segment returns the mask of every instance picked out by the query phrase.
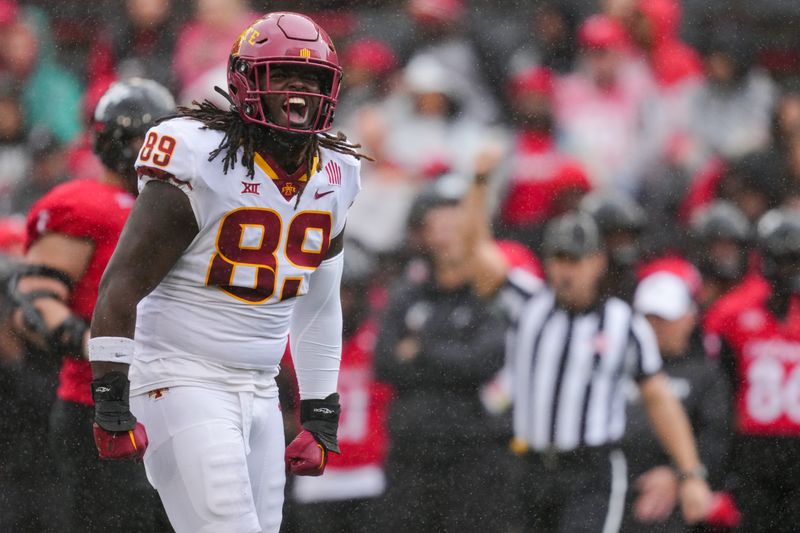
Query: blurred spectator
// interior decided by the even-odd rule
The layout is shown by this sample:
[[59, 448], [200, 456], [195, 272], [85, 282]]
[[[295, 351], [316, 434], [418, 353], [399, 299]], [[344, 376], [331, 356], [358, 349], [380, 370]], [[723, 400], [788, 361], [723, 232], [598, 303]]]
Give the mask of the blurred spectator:
[[694, 215], [689, 228], [689, 257], [698, 268], [703, 278], [702, 287], [698, 299], [703, 310], [707, 309], [720, 297], [742, 281], [747, 272], [749, 264], [751, 230], [749, 221], [739, 209], [729, 202], [723, 201], [716, 201]]
[[681, 7], [680, 0], [638, 0], [629, 23], [630, 34], [634, 42], [644, 54], [653, 72], [655, 80], [661, 87], [671, 88], [684, 82], [702, 77], [702, 65], [696, 51], [679, 39], [678, 34], [681, 16]]
[[409, 209], [422, 183], [422, 176], [410, 172], [409, 168], [413, 168], [409, 161], [404, 161], [402, 166], [398, 157], [391, 152], [390, 138], [394, 132], [386, 108], [381, 102], [361, 107], [353, 118], [352, 129], [347, 135], [359, 140], [365, 152], [376, 160], [362, 162], [362, 189], [348, 214], [348, 234], [370, 250], [383, 256], [399, 252], [406, 237], [406, 223]]
[[341, 61], [347, 74], [342, 81], [342, 93], [337, 103], [336, 112], [337, 123], [345, 131], [351, 124], [357, 111], [361, 106], [379, 102], [385, 98], [389, 90], [390, 80], [397, 67], [397, 60], [393, 51], [385, 42], [375, 39], [361, 39], [350, 44], [342, 52]]
[[18, 183], [9, 196], [5, 212], [14, 214], [25, 215], [33, 204], [54, 187], [68, 179], [65, 152], [63, 146], [55, 135], [45, 128], [39, 127], [32, 130], [28, 138], [27, 147], [31, 157], [32, 165], [30, 172], [26, 179]]
[[171, 0], [126, 0], [125, 5], [125, 17], [120, 28], [118, 23], [108, 31], [100, 34], [89, 57], [88, 73], [90, 86], [97, 84], [108, 86], [108, 78], [122, 78], [140, 77], [152, 79], [173, 90], [176, 86], [175, 73], [172, 67], [172, 59], [177, 37]]
[[247, 27], [259, 18], [258, 14], [250, 11], [247, 0], [195, 0], [195, 17], [180, 30], [176, 43], [174, 62], [174, 68], [177, 79], [180, 102], [188, 103], [194, 100], [201, 101], [206, 97], [225, 106], [230, 105], [212, 90], [215, 85], [227, 88], [226, 73], [227, 61], [232, 45], [241, 32], [241, 28]]
[[534, 67], [520, 73], [512, 78], [509, 89], [512, 112], [512, 122], [515, 127], [513, 144], [505, 169], [504, 186], [506, 190], [500, 207], [499, 218], [502, 225], [500, 233], [525, 243], [533, 249], [538, 242], [539, 230], [545, 221], [574, 207], [581, 196], [590, 190], [591, 186], [580, 164], [559, 150], [556, 143], [553, 103], [554, 82], [552, 72], [544, 68]]
[[28, 173], [30, 163], [30, 159], [26, 143], [26, 131], [22, 106], [19, 93], [10, 80], [1, 80], [0, 85], [0, 197], [7, 195]]
[[635, 190], [639, 178], [638, 171], [641, 145], [648, 139], [643, 138], [643, 112], [646, 101], [654, 94], [651, 79], [644, 66], [629, 57], [627, 37], [624, 28], [615, 20], [603, 15], [594, 15], [581, 25], [578, 36], [581, 52], [577, 71], [558, 80], [555, 92], [557, 126], [563, 135], [564, 148], [583, 163], [588, 172], [590, 180], [595, 187], [619, 190]]
[[601, 292], [607, 297], [617, 297], [631, 304], [637, 284], [636, 269], [643, 257], [643, 238], [646, 222], [646, 215], [642, 208], [634, 201], [623, 195], [614, 195], [595, 193], [584, 198], [580, 204], [580, 209], [594, 219], [601, 233], [608, 258], [608, 266], [602, 283]]
[[[723, 479], [730, 438], [730, 412], [728, 384], [716, 364], [706, 358], [697, 330], [698, 318], [688, 285], [679, 277], [671, 273], [659, 272], [643, 279], [636, 291], [634, 302], [634, 309], [645, 316], [653, 328], [664, 363], [664, 369], [674, 393], [681, 401], [689, 417], [696, 440], [701, 460], [708, 470], [712, 488], [719, 488]], [[630, 386], [628, 400], [628, 427], [622, 444], [629, 462], [629, 477], [632, 489], [622, 531], [626, 533], [641, 532], [685, 532], [686, 527], [675, 507], [678, 497], [679, 479], [648, 423], [647, 415], [636, 387]]]
[[786, 92], [780, 99], [775, 109], [772, 130], [772, 139], [777, 148], [781, 150], [785, 149], [788, 140], [800, 133], [800, 93], [794, 92]]
[[402, 80], [405, 92], [390, 99], [386, 104], [386, 136], [384, 152], [396, 166], [417, 177], [434, 177], [448, 170], [455, 171], [465, 175], [471, 173], [478, 149], [483, 145], [488, 134], [485, 127], [464, 110], [457, 93], [460, 82], [433, 55], [418, 55], [404, 68]]
[[703, 52], [707, 74], [707, 78], [692, 97], [689, 129], [695, 140], [709, 155], [720, 155], [726, 158], [734, 159], [766, 148], [770, 142], [773, 110], [777, 97], [775, 85], [767, 74], [755, 66], [754, 47], [750, 36], [739, 27], [723, 27], [714, 29]]
[[509, 66], [509, 74], [513, 76], [522, 71], [537, 66], [541, 66], [561, 74], [565, 74], [572, 70], [577, 50], [575, 39], [576, 22], [574, 14], [559, 2], [548, 0], [537, 3], [525, 42], [512, 56]]
[[419, 533], [444, 531], [481, 532], [504, 531], [508, 498], [503, 459], [508, 435], [505, 420], [488, 414], [480, 402], [479, 390], [503, 365], [503, 324], [473, 292], [463, 233], [467, 222], [455, 196], [439, 194], [435, 185], [421, 199], [412, 213], [421, 225], [418, 233], [421, 250], [429, 260], [410, 269], [392, 293], [381, 327], [375, 355], [377, 377], [391, 384], [397, 393], [389, 415], [391, 447], [387, 465], [388, 489], [383, 517], [387, 523], [379, 531], [404, 532], [410, 527]]
[[415, 41], [416, 48], [411, 55], [409, 63], [420, 57], [431, 57], [440, 65], [449, 81], [453, 95], [456, 99], [463, 113], [481, 122], [492, 122], [499, 117], [499, 109], [480, 67], [481, 63], [477, 49], [466, 31], [465, 7], [463, 0], [408, 0], [407, 8], [416, 26], [417, 34]]
[[42, 35], [47, 36], [51, 32], [42, 17], [35, 20], [31, 17], [24, 17], [20, 15], [14, 19], [2, 21], [0, 25], [0, 72], [6, 73], [22, 87], [22, 101], [28, 127], [43, 126], [52, 131], [60, 143], [68, 142], [78, 133], [80, 125], [79, 114], [79, 105], [81, 93], [81, 86], [74, 77], [55, 62], [53, 49], [45, 45]]
[[785, 168], [778, 154], [773, 151], [765, 151], [746, 156], [730, 165], [722, 176], [716, 188], [718, 198], [729, 200], [741, 210], [751, 223], [755, 223], [766, 211], [779, 205], [786, 193], [787, 182], [785, 174]]
[[93, 150], [94, 134], [93, 128], [95, 108], [100, 98], [115, 80], [115, 76], [109, 76], [101, 80], [99, 79], [84, 93], [82, 107], [83, 129], [80, 134], [67, 148], [66, 153], [68, 172], [69, 177], [74, 180], [91, 179], [96, 179], [103, 174], [103, 165]]
[[384, 464], [389, 445], [386, 422], [391, 394], [390, 387], [375, 380], [373, 366], [373, 352], [378, 332], [378, 326], [367, 298], [376, 268], [375, 260], [355, 242], [351, 241], [345, 244], [347, 250], [341, 288], [344, 331], [341, 366], [337, 390], [340, 396], [341, 414], [338, 433], [341, 455], [331, 455], [323, 477], [295, 477], [293, 488], [294, 499], [305, 508], [296, 517], [300, 531], [312, 531], [320, 533], [361, 532], [373, 532], [377, 529], [380, 510], [377, 506], [378, 498], [385, 489]]
[[800, 374], [800, 210], [771, 210], [759, 221], [757, 229], [758, 245], [763, 257], [760, 275], [749, 276], [740, 284], [716, 302], [706, 321], [708, 336], [706, 344], [720, 360], [733, 389], [735, 434], [731, 460], [728, 466], [738, 483], [735, 496], [742, 513], [742, 530], [751, 533], [787, 533], [796, 531], [800, 516], [800, 420], [798, 413], [797, 379]]

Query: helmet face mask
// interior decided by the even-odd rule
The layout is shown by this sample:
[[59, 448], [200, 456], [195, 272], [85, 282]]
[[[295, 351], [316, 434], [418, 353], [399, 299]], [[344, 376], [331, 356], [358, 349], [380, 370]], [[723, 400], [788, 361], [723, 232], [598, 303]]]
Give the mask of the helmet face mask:
[[[335, 49], [328, 35], [309, 18], [295, 13], [270, 13], [245, 30], [235, 43], [229, 59], [228, 72], [229, 93], [244, 121], [268, 127], [275, 130], [297, 134], [314, 134], [327, 131], [331, 128], [340, 86], [342, 72]], [[276, 72], [294, 72], [301, 83], [283, 83], [275, 80]], [[317, 91], [302, 80], [311, 76], [317, 79]]]

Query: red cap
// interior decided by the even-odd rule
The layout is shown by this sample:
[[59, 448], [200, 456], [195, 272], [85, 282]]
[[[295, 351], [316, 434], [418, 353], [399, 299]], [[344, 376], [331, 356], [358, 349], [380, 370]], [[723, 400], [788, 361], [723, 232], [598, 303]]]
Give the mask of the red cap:
[[378, 76], [382, 76], [388, 74], [396, 68], [397, 62], [394, 52], [386, 43], [380, 40], [366, 38], [354, 42], [345, 49], [343, 53], [343, 63], [345, 67], [356, 68], [361, 68], [370, 72]]
[[620, 22], [606, 15], [598, 14], [590, 17], [583, 22], [579, 28], [578, 33], [578, 41], [581, 47], [589, 49], [622, 49], [627, 45], [628, 39], [625, 29]]
[[19, 14], [19, 7], [16, 0], [0, 0], [0, 26], [5, 26], [16, 22]]
[[410, 0], [408, 7], [409, 11], [412, 16], [418, 23], [426, 24], [444, 24], [459, 21], [463, 14], [464, 9], [463, 0]]
[[552, 72], [548, 69], [543, 67], [532, 67], [516, 74], [510, 81], [510, 93], [513, 98], [517, 98], [523, 95], [530, 94], [540, 94], [547, 97], [552, 97], [554, 90], [554, 81]]

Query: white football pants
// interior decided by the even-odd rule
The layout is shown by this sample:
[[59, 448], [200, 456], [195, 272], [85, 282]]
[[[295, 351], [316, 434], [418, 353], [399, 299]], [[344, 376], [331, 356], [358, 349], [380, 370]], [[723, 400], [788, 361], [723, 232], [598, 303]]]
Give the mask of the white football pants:
[[131, 410], [146, 429], [149, 441], [144, 461], [148, 478], [159, 494], [171, 523], [177, 533], [278, 533], [281, 521], [285, 479], [283, 422], [277, 398], [262, 398], [249, 393], [223, 392], [196, 387], [182, 386], [169, 389], [160, 394], [144, 394], [131, 397]]

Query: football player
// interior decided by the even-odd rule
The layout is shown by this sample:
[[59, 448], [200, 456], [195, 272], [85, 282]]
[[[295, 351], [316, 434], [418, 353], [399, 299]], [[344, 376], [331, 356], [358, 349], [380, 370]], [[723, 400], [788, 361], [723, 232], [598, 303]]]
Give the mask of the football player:
[[716, 302], [706, 318], [707, 335], [706, 346], [718, 357], [729, 378], [734, 394], [732, 400], [735, 424], [730, 466], [738, 485], [734, 491], [742, 516], [741, 531], [757, 533], [786, 533], [796, 531], [800, 515], [800, 397], [797, 393], [800, 376], [800, 210], [783, 208], [767, 212], [758, 222], [755, 236], [762, 259], [760, 270], [749, 275]]
[[[102, 282], [89, 345], [96, 409], [94, 435], [103, 458], [142, 457], [150, 480], [157, 490], [177, 533], [202, 531], [277, 532], [280, 526], [285, 474], [321, 475], [329, 452], [338, 453], [337, 430], [340, 407], [336, 390], [342, 340], [342, 319], [339, 293], [345, 216], [360, 187], [358, 145], [349, 144], [343, 135], [329, 136], [342, 74], [334, 45], [324, 31], [308, 17], [293, 13], [269, 13], [242, 32], [232, 48], [227, 67], [229, 108], [223, 110], [206, 101], [154, 126], [147, 134], [137, 160], [140, 194]], [[289, 337], [299, 385], [302, 431], [285, 450], [275, 377]]]
[[99, 180], [75, 180], [55, 188], [32, 207], [27, 218], [26, 239], [26, 266], [12, 282], [17, 326], [21, 334], [46, 351], [63, 358], [56, 399], [51, 417], [51, 441], [59, 469], [60, 507], [65, 514], [58, 530], [76, 533], [107, 530], [131, 532], [166, 531], [168, 527], [156, 494], [148, 484], [141, 465], [100, 463], [89, 435], [94, 413], [90, 391], [91, 370], [86, 351], [89, 321], [94, 308], [101, 276], [106, 267], [135, 199], [136, 179], [133, 164], [145, 133], [158, 117], [174, 113], [176, 104], [167, 89], [150, 80], [133, 79], [113, 84], [98, 102], [94, 116], [94, 150], [104, 165], [104, 172]]

